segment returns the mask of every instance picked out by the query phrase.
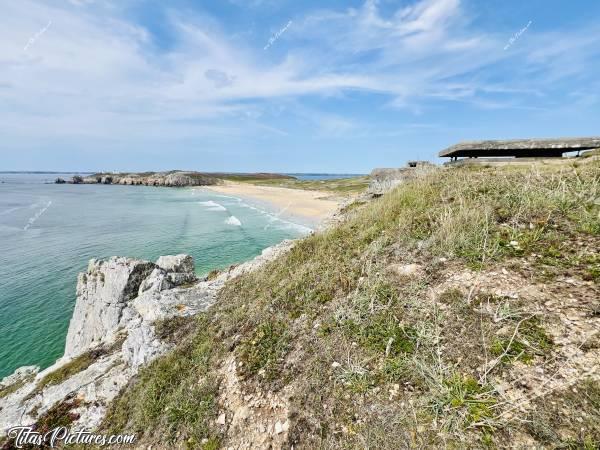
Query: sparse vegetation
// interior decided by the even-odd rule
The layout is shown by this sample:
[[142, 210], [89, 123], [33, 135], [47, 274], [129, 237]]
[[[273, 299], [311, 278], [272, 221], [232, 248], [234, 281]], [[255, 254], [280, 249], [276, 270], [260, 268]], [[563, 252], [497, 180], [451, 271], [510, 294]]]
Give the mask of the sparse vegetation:
[[509, 362], [513, 360], [520, 360], [527, 363], [531, 363], [536, 355], [542, 356], [546, 355], [551, 348], [552, 344], [552, 339], [548, 336], [536, 317], [532, 317], [519, 323], [515, 333], [511, 336], [505, 336], [495, 339], [490, 348], [491, 354], [496, 357], [500, 357], [503, 362]]
[[369, 180], [368, 176], [355, 177], [338, 179], [316, 180], [301, 180], [293, 178], [262, 179], [250, 178], [238, 178], [234, 179], [230, 177], [226, 178], [233, 181], [246, 182], [259, 185], [321, 191], [329, 192], [343, 195], [364, 192], [368, 186]]
[[206, 279], [209, 281], [215, 279], [220, 273], [221, 272], [217, 269], [213, 269], [207, 274]]
[[260, 374], [268, 380], [272, 380], [278, 373], [278, 368], [287, 350], [287, 340], [286, 325], [280, 321], [266, 321], [256, 327], [252, 334], [240, 344], [240, 359], [243, 364], [242, 371], [251, 375]]
[[36, 395], [48, 386], [59, 384], [70, 377], [86, 369], [97, 360], [106, 355], [113, 353], [116, 349], [122, 345], [125, 336], [120, 336], [112, 345], [105, 347], [99, 347], [88, 351], [74, 358], [65, 364], [42, 378], [28, 397], [32, 397]]
[[44, 389], [45, 387], [58, 384], [75, 374], [87, 369], [94, 361], [104, 354], [104, 352], [100, 350], [93, 350], [76, 357], [72, 360], [56, 370], [47, 375], [38, 382], [36, 389], [32, 395]]
[[450, 378], [444, 379], [439, 393], [433, 397], [432, 406], [437, 416], [443, 419], [447, 427], [456, 427], [460, 429], [465, 426], [480, 422], [484, 419], [489, 418], [493, 416], [492, 408], [497, 400], [492, 388], [488, 386], [482, 386], [477, 380], [470, 376], [465, 376], [454, 374]]
[[[218, 387], [225, 358], [232, 358], [242, 394], [273, 395], [284, 392], [293, 413], [287, 443], [295, 448], [510, 447], [544, 445], [557, 448], [594, 448], [598, 441], [597, 378], [592, 378], [562, 405], [560, 389], [541, 390], [535, 397], [525, 385], [546, 386], [542, 383], [565, 368], [572, 359], [598, 356], [598, 346], [554, 341], [554, 333], [571, 333], [564, 327], [570, 293], [575, 294], [573, 312], [586, 311], [585, 321], [597, 320], [597, 289], [594, 276], [600, 245], [599, 215], [600, 165], [593, 161], [585, 165], [528, 169], [464, 168], [438, 171], [399, 186], [394, 191], [354, 210], [346, 222], [300, 241], [291, 251], [256, 272], [228, 281], [215, 306], [187, 334], [175, 351], [147, 366], [114, 403], [104, 425], [107, 429], [136, 431], [143, 442], [155, 442], [161, 436], [195, 447], [216, 443], [225, 446], [235, 437], [215, 428], [215, 419], [225, 407]], [[415, 275], [399, 279], [389, 267], [416, 264], [422, 269]], [[529, 421], [524, 410], [533, 414], [545, 401], [556, 402], [542, 409], [542, 415]], [[579, 410], [586, 414], [582, 421], [560, 419]], [[566, 345], [573, 345], [573, 353], [562, 353]]]
[[15, 392], [25, 385], [27, 383], [31, 381], [32, 381], [35, 376], [36, 375], [30, 375], [32, 376], [25, 377], [19, 381], [10, 385], [4, 387], [0, 387], [0, 399], [1, 399]]
[[159, 320], [154, 324], [156, 336], [160, 339], [172, 343], [177, 343], [182, 338], [188, 335], [195, 325], [195, 318], [188, 316], [186, 317], [178, 316], [168, 318]]
[[[68, 427], [76, 420], [80, 417], [74, 410], [81, 405], [81, 400], [71, 397], [53, 406], [40, 416], [35, 425], [35, 431], [39, 433], [43, 436], [55, 429], [59, 427]], [[14, 438], [6, 438], [4, 441], [0, 440], [2, 450], [11, 450], [21, 448], [31, 449], [40, 448], [38, 445], [21, 443], [17, 446]], [[46, 448], [49, 448], [47, 440], [46, 445], [40, 446]]]
[[113, 403], [104, 422], [104, 429], [116, 433], [121, 433], [125, 430], [131, 430], [141, 439], [155, 439], [164, 444], [178, 440], [183, 441], [190, 448], [200, 448], [204, 439], [216, 446], [219, 441], [218, 433], [213, 427], [216, 414], [216, 398], [218, 390], [218, 381], [210, 370], [219, 350], [213, 328], [203, 316], [198, 316], [194, 328], [172, 353], [155, 361], [141, 371], [137, 379], [132, 382], [118, 400]]
[[546, 397], [537, 399], [526, 423], [527, 429], [540, 443], [558, 448], [579, 449], [591, 450], [600, 448], [600, 383], [591, 379], [585, 379], [566, 389], [552, 393]]

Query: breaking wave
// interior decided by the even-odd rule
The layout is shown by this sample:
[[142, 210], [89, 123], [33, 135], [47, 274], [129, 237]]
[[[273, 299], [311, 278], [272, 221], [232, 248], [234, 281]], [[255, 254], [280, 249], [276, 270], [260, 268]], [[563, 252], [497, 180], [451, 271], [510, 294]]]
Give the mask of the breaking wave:
[[211, 200], [207, 201], [205, 201], [197, 202], [201, 205], [205, 206], [208, 211], [226, 211], [226, 208], [218, 203]]
[[278, 228], [283, 229], [293, 230], [304, 234], [308, 234], [314, 231], [313, 229], [307, 226], [284, 219], [280, 216], [289, 208], [289, 205], [276, 213], [269, 212], [263, 209], [256, 207], [242, 201], [239, 206], [253, 210], [264, 216], [268, 219], [269, 223], [264, 228], [265, 231], [271, 227], [271, 226], [276, 225]]
[[240, 220], [234, 216], [230, 216], [229, 218], [224, 221], [224, 223], [229, 225], [236, 226], [241, 226], [242, 224]]

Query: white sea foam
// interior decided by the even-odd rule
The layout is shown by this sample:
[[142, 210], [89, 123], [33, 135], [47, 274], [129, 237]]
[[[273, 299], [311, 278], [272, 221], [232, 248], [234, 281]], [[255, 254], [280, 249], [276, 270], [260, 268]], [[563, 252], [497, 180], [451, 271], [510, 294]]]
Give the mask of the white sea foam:
[[214, 197], [218, 197], [232, 199], [236, 200], [237, 202], [241, 202], [241, 199], [237, 197], [225, 195], [219, 194], [212, 194]]
[[229, 218], [225, 220], [225, 224], [231, 225], [234, 226], [241, 226], [242, 224], [240, 220], [234, 216], [230, 216]]
[[[312, 228], [299, 224], [282, 219], [278, 218], [276, 218], [275, 222], [278, 222], [278, 226], [282, 229], [292, 229], [304, 234], [308, 234], [314, 231]], [[264, 228], [268, 230], [268, 225]]]
[[239, 205], [240, 206], [253, 210], [263, 215], [268, 219], [269, 223], [264, 227], [264, 231], [275, 225], [282, 229], [293, 229], [299, 232], [304, 234], [308, 234], [314, 231], [312, 228], [293, 222], [284, 219], [280, 217], [288, 209], [290, 205], [287, 206], [276, 213], [272, 213], [248, 204], [244, 202]]
[[207, 201], [203, 201], [199, 202], [198, 203], [206, 207], [208, 211], [226, 211], [226, 208], [218, 203], [211, 200]]
[[49, 202], [32, 217], [30, 218], [28, 222], [23, 229], [23, 231], [27, 231], [51, 205], [53, 201], [47, 201]]

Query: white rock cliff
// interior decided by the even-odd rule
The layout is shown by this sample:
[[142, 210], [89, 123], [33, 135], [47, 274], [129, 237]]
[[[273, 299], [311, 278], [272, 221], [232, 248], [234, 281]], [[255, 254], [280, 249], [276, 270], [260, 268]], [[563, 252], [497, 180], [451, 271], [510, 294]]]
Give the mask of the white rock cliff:
[[[33, 424], [55, 404], [76, 400], [72, 412], [80, 416], [72, 427], [93, 429], [99, 425], [110, 403], [140, 368], [171, 348], [169, 344], [160, 340], [156, 335], [154, 325], [157, 320], [178, 316], [193, 315], [208, 308], [215, 300], [218, 292], [229, 279], [254, 270], [291, 248], [293, 242], [285, 241], [278, 245], [267, 249], [253, 260], [231, 268], [211, 280], [200, 281], [196, 278], [193, 259], [187, 255], [163, 256], [155, 263], [130, 258], [114, 257], [106, 261], [90, 260], [87, 272], [78, 276], [77, 299], [67, 336], [64, 356], [52, 366], [40, 372], [37, 367], [22, 367], [0, 382], [0, 437], [12, 426]], [[49, 383], [47, 376], [66, 366], [85, 359], [88, 363], [82, 364], [79, 371]]]

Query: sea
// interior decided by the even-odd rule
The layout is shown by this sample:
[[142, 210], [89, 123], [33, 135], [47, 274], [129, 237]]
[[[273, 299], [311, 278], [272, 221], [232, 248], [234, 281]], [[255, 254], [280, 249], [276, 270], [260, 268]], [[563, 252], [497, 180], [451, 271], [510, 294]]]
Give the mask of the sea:
[[[90, 258], [101, 259], [116, 255], [155, 261], [161, 255], [185, 253], [194, 256], [198, 275], [253, 258], [264, 249], [285, 239], [302, 237], [311, 231], [307, 224], [296, 223], [260, 204], [253, 204], [249, 200], [217, 194], [204, 189], [134, 186], [53, 184], [57, 177], [70, 178], [73, 173], [0, 173], [0, 379], [24, 365], [39, 365], [42, 369], [54, 363], [63, 354], [66, 334], [76, 299], [77, 274], [86, 270]], [[317, 174], [297, 174], [299, 178], [309, 179], [341, 178], [337, 175]]]

